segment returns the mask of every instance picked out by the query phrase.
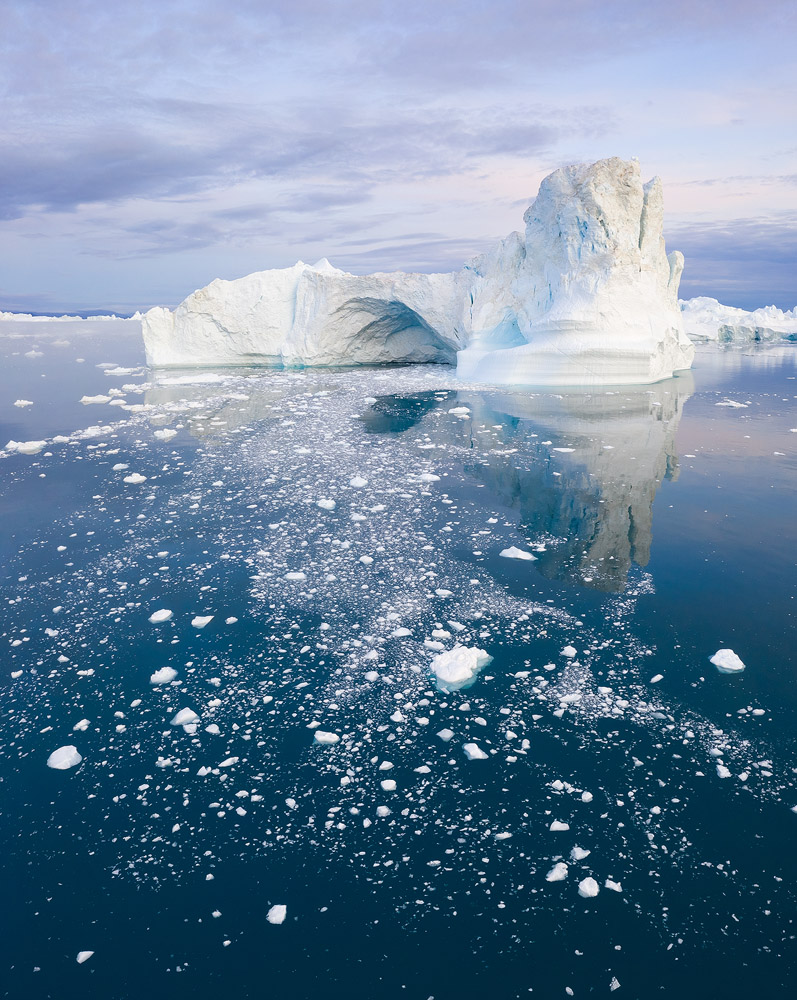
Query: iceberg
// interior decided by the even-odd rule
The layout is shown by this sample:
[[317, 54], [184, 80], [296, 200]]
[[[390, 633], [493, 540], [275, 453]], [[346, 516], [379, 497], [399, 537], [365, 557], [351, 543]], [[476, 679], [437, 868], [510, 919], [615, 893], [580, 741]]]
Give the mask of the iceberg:
[[236, 280], [216, 280], [186, 298], [173, 312], [158, 306], [143, 315], [142, 326], [148, 364], [155, 367], [222, 365], [328, 366], [395, 363], [455, 363], [463, 379], [503, 384], [557, 385], [648, 384], [690, 367], [695, 350], [685, 331], [677, 294], [684, 258], [677, 251], [667, 256], [664, 249], [662, 184], [658, 177], [643, 185], [638, 162], [612, 158], [589, 165], [567, 166], [548, 175], [524, 217], [525, 233], [515, 232], [457, 272], [436, 274], [382, 273], [360, 276], [337, 269], [327, 261], [258, 272]]
[[797, 341], [797, 307], [789, 311], [783, 311], [772, 305], [749, 311], [739, 308], [723, 305], [714, 298], [701, 296], [680, 303], [685, 329], [691, 340], [741, 344], [753, 342], [766, 342], [786, 340]]

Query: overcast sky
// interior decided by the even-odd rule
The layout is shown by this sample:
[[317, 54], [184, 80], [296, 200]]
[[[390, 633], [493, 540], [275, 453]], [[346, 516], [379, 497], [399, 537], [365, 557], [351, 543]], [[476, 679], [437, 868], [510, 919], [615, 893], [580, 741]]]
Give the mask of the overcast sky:
[[544, 175], [564, 163], [638, 155], [645, 178], [658, 173], [664, 181], [668, 249], [682, 249], [688, 259], [681, 295], [710, 294], [734, 305], [797, 305], [797, 5], [794, 0], [672, 0], [658, 5], [637, 0], [326, 0], [135, 0], [5, 0], [0, 6], [0, 309], [40, 311], [109, 308], [125, 311], [176, 302], [212, 279], [326, 257], [350, 271], [451, 269], [522, 224], [522, 214]]

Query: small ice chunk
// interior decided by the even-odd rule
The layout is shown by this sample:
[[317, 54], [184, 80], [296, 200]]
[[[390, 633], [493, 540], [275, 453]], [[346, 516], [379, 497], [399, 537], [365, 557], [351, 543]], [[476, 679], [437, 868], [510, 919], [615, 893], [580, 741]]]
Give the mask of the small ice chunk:
[[279, 925], [285, 921], [287, 913], [287, 906], [284, 904], [276, 904], [271, 906], [267, 914], [267, 919], [270, 924]]
[[22, 408], [28, 407], [33, 405], [33, 401], [24, 399], [17, 399], [13, 404], [15, 407]]
[[324, 510], [332, 510], [336, 508], [336, 503], [333, 499], [322, 498], [317, 501], [318, 507]]
[[194, 627], [198, 629], [203, 629], [209, 622], [213, 620], [213, 615], [208, 616], [197, 616], [192, 619], [191, 624]]
[[153, 432], [155, 438], [162, 441], [167, 442], [173, 439], [177, 434], [176, 430], [169, 428], [165, 428], [161, 429], [158, 429]]
[[360, 476], [354, 476], [349, 480], [349, 485], [354, 488], [362, 488], [366, 486], [368, 482], [368, 480]]
[[621, 883], [613, 881], [607, 878], [604, 884], [606, 888], [616, 892], [622, 892], [622, 887]]
[[444, 728], [436, 734], [443, 742], [448, 742], [454, 737], [454, 732], [448, 728]]
[[441, 690], [450, 691], [466, 686], [473, 682], [478, 672], [492, 661], [492, 657], [485, 651], [477, 647], [470, 648], [457, 644], [450, 650], [442, 652], [435, 656], [431, 664], [431, 668], [437, 679], [437, 685]]
[[727, 767], [720, 763], [716, 764], [716, 770], [718, 777], [722, 779], [726, 778], [731, 777], [731, 771]]
[[577, 654], [577, 650], [571, 645], [566, 645], [561, 651], [561, 655], [562, 655], [568, 658], [574, 658]]
[[142, 475], [138, 473], [133, 473], [124, 477], [123, 481], [126, 483], [136, 485], [140, 484], [146, 481], [147, 477]]
[[302, 571], [292, 571], [285, 574], [285, 579], [291, 581], [299, 582], [307, 580], [306, 574]]
[[598, 895], [600, 890], [597, 882], [591, 877], [587, 877], [580, 882], [578, 886], [578, 892], [581, 897], [586, 898], [592, 898]]
[[80, 951], [76, 957], [76, 961], [78, 964], [82, 964], [89, 960], [93, 956], [95, 952], [91, 950], [84, 951]]
[[173, 616], [173, 612], [168, 609], [160, 609], [149, 616], [149, 621], [154, 624], [159, 624], [170, 620]]
[[47, 759], [47, 766], [53, 769], [62, 770], [66, 770], [71, 768], [80, 764], [83, 758], [74, 745], [65, 745], [52, 752]]
[[380, 782], [381, 786], [384, 791], [396, 791], [396, 781], [392, 779], [385, 779]]
[[175, 714], [170, 723], [173, 726], [189, 726], [199, 722], [199, 717], [194, 711], [189, 708], [183, 708]]
[[583, 849], [577, 846], [574, 846], [570, 853], [571, 858], [575, 861], [582, 861], [591, 854], [591, 850]]
[[499, 556], [507, 558], [521, 560], [536, 561], [537, 557], [530, 552], [521, 549], [513, 546], [500, 550]]
[[664, 674], [659, 673], [650, 678], [650, 683], [653, 684], [659, 683], [663, 678]]
[[315, 741], [322, 744], [334, 744], [338, 742], [340, 738], [338, 734], [317, 729], [314, 734]]
[[566, 863], [562, 862], [558, 862], [553, 867], [546, 875], [546, 880], [550, 882], [560, 881], [566, 879], [568, 875], [568, 867]]
[[155, 685], [159, 685], [169, 683], [177, 676], [177, 672], [173, 667], [165, 666], [155, 671], [150, 678], [150, 684]]
[[710, 658], [710, 662], [717, 668], [719, 672], [729, 674], [741, 672], [745, 669], [745, 665], [738, 655], [732, 649], [724, 648], [719, 650]]
[[554, 820], [550, 825], [549, 829], [553, 832], [565, 832], [569, 830], [569, 824], [556, 820]]
[[107, 395], [98, 395], [90, 396], [86, 395], [82, 396], [79, 402], [84, 405], [97, 404], [103, 404], [111, 401], [111, 397]]
[[78, 731], [82, 732], [87, 730], [90, 725], [90, 721], [84, 718], [77, 722], [73, 727], [73, 731]]
[[482, 750], [476, 743], [465, 743], [463, 749], [465, 754], [469, 760], [477, 760], [488, 759], [489, 755]]
[[18, 442], [14, 440], [9, 440], [4, 449], [9, 452], [15, 452], [20, 454], [31, 455], [38, 454], [47, 444], [47, 440], [34, 440], [23, 442]]

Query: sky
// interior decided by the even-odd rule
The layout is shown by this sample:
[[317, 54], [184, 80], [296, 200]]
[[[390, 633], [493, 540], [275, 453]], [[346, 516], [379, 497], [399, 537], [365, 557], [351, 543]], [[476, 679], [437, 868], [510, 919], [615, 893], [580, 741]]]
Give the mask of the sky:
[[543, 177], [562, 164], [638, 156], [645, 178], [658, 174], [664, 182], [666, 246], [687, 256], [681, 296], [706, 294], [743, 307], [797, 306], [797, 0], [674, 0], [659, 5], [635, 0], [259, 0], [143, 0], [122, 4], [96, 0], [2, 0], [0, 15], [0, 309], [39, 312], [103, 309], [130, 312], [157, 304], [173, 306], [208, 281], [325, 257], [354, 274], [378, 270], [451, 270], [517, 228]]

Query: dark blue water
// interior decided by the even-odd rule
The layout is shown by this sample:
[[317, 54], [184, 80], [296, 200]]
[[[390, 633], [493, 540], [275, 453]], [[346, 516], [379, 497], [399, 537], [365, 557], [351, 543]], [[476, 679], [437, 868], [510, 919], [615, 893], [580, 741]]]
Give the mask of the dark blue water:
[[[693, 373], [649, 388], [554, 394], [466, 386], [447, 369], [421, 368], [320, 372], [145, 373], [137, 324], [4, 323], [1, 442], [43, 442], [35, 454], [4, 453], [2, 468], [2, 773], [3, 995], [11, 997], [393, 997], [430, 998], [617, 995], [621, 997], [792, 996], [795, 971], [797, 750], [795, 743], [797, 352], [791, 348], [700, 352]], [[434, 658], [457, 643], [493, 656], [467, 687], [442, 691], [433, 674]], [[708, 658], [728, 646], [747, 664], [742, 675], [720, 675]], [[45, 766], [50, 752], [66, 744], [79, 749], [81, 765], [61, 772]], [[150, 675], [168, 665], [175, 681], [153, 686]], [[197, 714], [195, 725], [169, 724], [184, 707]], [[266, 919], [275, 903], [288, 906], [281, 926]], [[501, 557], [510, 546], [534, 554], [534, 561]], [[599, 895], [584, 899], [577, 887], [593, 877]], [[340, 736], [332, 746], [314, 741], [315, 728]], [[545, 878], [558, 861], [567, 864], [566, 879]], [[476, 743], [487, 759], [467, 759], [465, 744]], [[148, 621], [159, 608], [174, 612], [163, 624]]]

